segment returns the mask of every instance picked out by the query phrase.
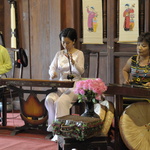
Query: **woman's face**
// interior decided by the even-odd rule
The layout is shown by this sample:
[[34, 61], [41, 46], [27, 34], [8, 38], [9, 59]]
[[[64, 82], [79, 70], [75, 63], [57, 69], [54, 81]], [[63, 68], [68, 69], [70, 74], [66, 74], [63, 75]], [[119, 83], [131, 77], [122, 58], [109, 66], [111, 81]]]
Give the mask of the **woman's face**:
[[66, 37], [61, 37], [61, 43], [64, 49], [68, 50], [68, 51], [72, 49], [74, 47], [74, 43], [71, 39], [70, 41], [70, 38]]
[[137, 54], [141, 56], [149, 56], [150, 48], [149, 49], [149, 44], [148, 43], [143, 41], [144, 42], [138, 42], [137, 47]]

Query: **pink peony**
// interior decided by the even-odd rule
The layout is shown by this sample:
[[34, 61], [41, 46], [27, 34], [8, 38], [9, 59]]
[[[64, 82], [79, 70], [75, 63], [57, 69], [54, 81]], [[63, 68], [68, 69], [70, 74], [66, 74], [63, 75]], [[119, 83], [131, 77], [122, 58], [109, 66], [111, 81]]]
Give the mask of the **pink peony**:
[[107, 86], [105, 84], [102, 80], [103, 79], [97, 78], [95, 79], [90, 79], [78, 81], [77, 80], [76, 85], [74, 90], [75, 94], [78, 94], [78, 98], [80, 102], [82, 101], [86, 101], [84, 100], [91, 102], [89, 101], [101, 100], [101, 95], [107, 90]]

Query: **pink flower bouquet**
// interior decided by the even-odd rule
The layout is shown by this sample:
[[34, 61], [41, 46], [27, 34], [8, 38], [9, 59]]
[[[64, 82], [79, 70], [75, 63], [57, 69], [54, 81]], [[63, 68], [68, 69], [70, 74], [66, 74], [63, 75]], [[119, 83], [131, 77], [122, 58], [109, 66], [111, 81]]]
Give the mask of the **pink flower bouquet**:
[[75, 94], [78, 94], [78, 102], [91, 102], [95, 103], [99, 100], [101, 100], [101, 97], [104, 91], [105, 92], [107, 90], [107, 86], [105, 84], [100, 78], [95, 78], [97, 79], [90, 79], [78, 81], [76, 82], [76, 86], [74, 90]]

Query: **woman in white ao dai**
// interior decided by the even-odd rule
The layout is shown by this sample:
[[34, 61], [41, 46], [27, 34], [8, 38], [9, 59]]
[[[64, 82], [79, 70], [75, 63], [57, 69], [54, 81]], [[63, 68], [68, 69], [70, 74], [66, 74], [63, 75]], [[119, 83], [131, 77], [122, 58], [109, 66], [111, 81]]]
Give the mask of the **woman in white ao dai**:
[[[64, 48], [65, 49], [58, 52], [57, 52], [49, 68], [50, 81], [51, 80], [58, 77], [59, 77], [59, 80], [67, 80], [68, 82], [68, 75], [70, 78], [70, 75], [73, 76], [73, 81], [81, 80], [81, 76], [84, 72], [84, 56], [83, 52], [75, 48], [74, 47], [74, 43], [76, 42], [77, 38], [77, 34], [75, 29], [71, 28], [66, 28], [59, 35], [61, 43]], [[61, 117], [67, 115], [69, 115], [71, 106], [72, 106], [71, 102], [77, 100], [77, 95], [73, 93], [73, 88], [58, 88], [57, 92], [53, 92], [48, 95], [45, 100], [45, 105], [48, 112], [48, 126], [47, 131], [51, 132], [52, 130], [52, 126], [51, 126], [53, 122], [57, 117]], [[52, 140], [53, 141], [57, 141], [57, 136], [54, 136]]]

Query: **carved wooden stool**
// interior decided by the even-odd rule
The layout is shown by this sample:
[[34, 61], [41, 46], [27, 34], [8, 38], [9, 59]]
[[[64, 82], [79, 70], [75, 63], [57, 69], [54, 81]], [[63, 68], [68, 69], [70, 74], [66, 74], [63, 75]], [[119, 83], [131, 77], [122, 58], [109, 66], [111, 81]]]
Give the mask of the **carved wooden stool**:
[[88, 150], [95, 149], [99, 150], [99, 149], [103, 150], [107, 150], [107, 138], [109, 137], [105, 136], [101, 135], [102, 136], [97, 136], [89, 138], [83, 141], [79, 141], [74, 138], [68, 138], [61, 136], [58, 137], [58, 150], [69, 150], [73, 149], [82, 150]]

